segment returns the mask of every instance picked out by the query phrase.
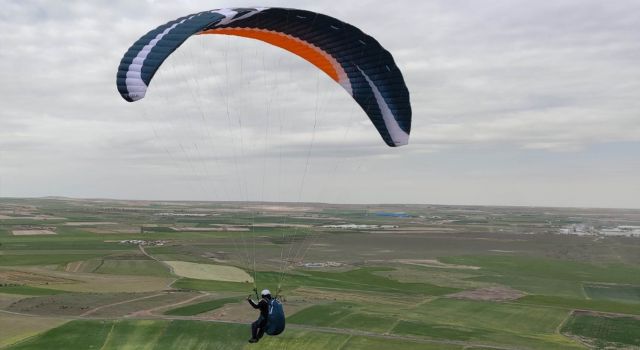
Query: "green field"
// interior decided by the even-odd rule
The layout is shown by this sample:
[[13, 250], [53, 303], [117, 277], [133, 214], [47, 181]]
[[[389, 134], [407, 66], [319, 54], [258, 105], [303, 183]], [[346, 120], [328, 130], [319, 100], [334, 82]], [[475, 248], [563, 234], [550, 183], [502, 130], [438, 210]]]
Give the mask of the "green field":
[[616, 301], [634, 303], [640, 303], [640, 286], [624, 285], [589, 284], [585, 284], [584, 288], [587, 295], [591, 299]]
[[467, 328], [463, 326], [432, 323], [414, 321], [400, 320], [393, 328], [393, 332], [396, 334], [403, 334], [417, 336], [423, 336], [435, 339], [468, 340], [480, 338], [488, 333], [482, 329]]
[[571, 298], [539, 295], [533, 295], [529, 296], [525, 296], [517, 301], [519, 303], [529, 305], [537, 305], [570, 310], [569, 309], [589, 310], [605, 312], [629, 314], [630, 315], [640, 315], [640, 305], [631, 303], [627, 303], [615, 301], [601, 300], [592, 300]]
[[482, 267], [478, 272], [479, 276], [471, 279], [503, 284], [535, 294], [558, 295], [572, 297], [586, 297], [583, 291], [583, 281], [606, 283], [640, 284], [640, 267], [631, 265], [611, 264], [598, 264], [573, 261], [515, 255], [488, 255], [484, 256], [463, 256], [442, 258], [442, 261], [449, 263], [477, 266]]
[[27, 295], [32, 296], [48, 295], [61, 294], [65, 292], [54, 289], [34, 287], [25, 285], [0, 285], [0, 293], [11, 294]]
[[230, 292], [245, 292], [250, 291], [253, 285], [249, 283], [230, 282], [206, 280], [201, 280], [185, 278], [181, 278], [171, 285], [172, 287], [181, 289], [192, 290], [207, 291]]
[[131, 275], [152, 276], [167, 277], [171, 275], [166, 266], [154, 260], [138, 260], [104, 259], [97, 269], [96, 268], [93, 272], [104, 274], [120, 274]]
[[562, 332], [575, 336], [585, 338], [596, 347], [601, 348], [609, 346], [616, 348], [628, 348], [631, 346], [640, 347], [640, 319], [627, 317], [612, 317], [598, 316], [576, 313], [563, 325]]
[[327, 327], [356, 329], [380, 333], [391, 333], [401, 335], [421, 336], [433, 339], [447, 339], [461, 341], [474, 341], [481, 344], [495, 344], [497, 339], [501, 343], [516, 346], [525, 346], [542, 349], [549, 348], [576, 348], [576, 344], [555, 334], [555, 330], [568, 315], [566, 311], [511, 304], [443, 299], [438, 299], [413, 307], [397, 307], [389, 306], [376, 308], [377, 313], [361, 305], [350, 303], [334, 303], [309, 307], [288, 318], [290, 323]]
[[325, 327], [334, 327], [339, 320], [354, 313], [355, 304], [343, 303], [333, 303], [326, 305], [314, 305], [299, 312], [288, 318], [288, 322], [295, 323], [313, 325]]
[[[436, 326], [445, 326], [446, 331], [450, 331], [463, 339], [476, 339], [481, 342], [510, 344], [517, 347], [527, 347], [543, 349], [560, 348], [575, 348], [576, 344], [556, 334], [555, 330], [567, 316], [567, 311], [503, 303], [439, 299], [421, 305], [412, 312], [405, 314], [407, 319], [424, 322], [431, 333]], [[399, 329], [394, 329], [394, 332], [402, 332], [403, 326]]]

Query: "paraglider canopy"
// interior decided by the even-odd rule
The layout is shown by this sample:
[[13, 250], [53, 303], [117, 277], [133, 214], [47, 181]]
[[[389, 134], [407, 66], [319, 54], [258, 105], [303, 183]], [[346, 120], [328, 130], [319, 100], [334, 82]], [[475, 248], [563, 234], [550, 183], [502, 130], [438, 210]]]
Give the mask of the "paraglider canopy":
[[257, 7], [253, 8], [229, 8], [206, 11], [182, 17], [160, 26], [144, 35], [132, 45], [121, 60], [117, 75], [117, 86], [122, 98], [131, 102], [143, 99], [154, 75], [166, 58], [192, 35], [205, 34], [233, 35], [255, 39], [283, 48], [305, 59], [323, 71], [347, 91], [366, 113], [387, 145], [394, 147], [408, 144], [411, 125], [411, 110], [409, 94], [402, 75], [391, 54], [380, 45], [377, 40], [351, 25], [326, 15], [298, 9]]

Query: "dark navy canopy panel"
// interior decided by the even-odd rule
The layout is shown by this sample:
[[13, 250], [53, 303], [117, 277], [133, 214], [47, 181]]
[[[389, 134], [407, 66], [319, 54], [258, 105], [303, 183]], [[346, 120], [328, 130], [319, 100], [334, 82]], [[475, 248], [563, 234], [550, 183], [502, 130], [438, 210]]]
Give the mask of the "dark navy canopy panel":
[[150, 31], [131, 46], [122, 59], [117, 74], [117, 87], [123, 98], [132, 102], [143, 98], [154, 74], [167, 57], [193, 34], [216, 34], [242, 36], [263, 41], [287, 50], [309, 61], [327, 74], [344, 88], [365, 111], [386, 143], [393, 147], [407, 144], [411, 126], [411, 110], [409, 94], [402, 75], [395, 63], [391, 54], [373, 38], [352, 25], [328, 16], [308, 11], [282, 8], [229, 8], [202, 12], [179, 18]]

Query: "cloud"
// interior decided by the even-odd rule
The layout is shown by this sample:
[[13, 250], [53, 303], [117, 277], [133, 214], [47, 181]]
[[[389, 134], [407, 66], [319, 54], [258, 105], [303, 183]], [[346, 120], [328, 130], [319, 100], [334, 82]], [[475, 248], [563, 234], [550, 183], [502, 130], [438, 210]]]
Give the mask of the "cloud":
[[[354, 195], [354, 201], [417, 201], [416, 193], [432, 193], [433, 188], [410, 189], [429, 170], [420, 165], [433, 159], [468, 158], [475, 148], [498, 154], [515, 149], [525, 162], [531, 153], [581, 155], [613, 143], [640, 144], [640, 77], [638, 32], [640, 28], [640, 5], [633, 1], [564, 0], [552, 3], [509, 0], [443, 1], [350, 2], [341, 4], [315, 1], [267, 1], [265, 5], [305, 8], [329, 14], [354, 24], [378, 39], [394, 56], [410, 88], [414, 118], [410, 146], [399, 149], [387, 148], [356, 104], [335, 83], [300, 58], [273, 47], [248, 40], [207, 36], [192, 38], [168, 60], [155, 78], [146, 99], [133, 105], [122, 100], [115, 89], [115, 72], [121, 56], [140, 35], [160, 24], [185, 14], [210, 9], [207, 1], [164, 2], [160, 1], [71, 1], [55, 4], [45, 1], [7, 1], [0, 16], [0, 159], [1, 195], [48, 195], [52, 183], [74, 195], [127, 197], [130, 192], [145, 197], [163, 198], [160, 183], [176, 185], [166, 197], [200, 198], [198, 192], [179, 192], [185, 183], [213, 177], [230, 183], [244, 181], [259, 189], [267, 160], [269, 171], [281, 171], [275, 164], [286, 165], [292, 194], [307, 171], [310, 188], [325, 188], [323, 176], [340, 164], [376, 164], [375, 171], [362, 178], [358, 173], [341, 175], [341, 180], [369, 195]], [[94, 184], [119, 178], [124, 185], [132, 168], [140, 179], [125, 186]], [[383, 194], [374, 194], [369, 190], [383, 182], [398, 187]], [[507, 173], [517, 165], [493, 161], [488, 165]], [[436, 173], [461, 170], [443, 162]], [[617, 164], [631, 172], [638, 171], [638, 163]], [[74, 176], [73, 171], [104, 174], [85, 178]], [[44, 177], [18, 175], [44, 171], [51, 175]], [[245, 180], [234, 179], [239, 171], [250, 173]], [[624, 203], [640, 206], [638, 200], [623, 199]], [[549, 171], [556, 165], [549, 163], [538, 168]], [[227, 6], [243, 6], [242, 1], [230, 1]], [[501, 184], [498, 174], [489, 187]], [[397, 168], [410, 174], [397, 177]], [[561, 199], [562, 195], [549, 192], [550, 197]], [[455, 194], [455, 200], [464, 200], [464, 194]], [[530, 178], [531, 189], [536, 187], [536, 179]], [[445, 192], [437, 200], [447, 201]]]

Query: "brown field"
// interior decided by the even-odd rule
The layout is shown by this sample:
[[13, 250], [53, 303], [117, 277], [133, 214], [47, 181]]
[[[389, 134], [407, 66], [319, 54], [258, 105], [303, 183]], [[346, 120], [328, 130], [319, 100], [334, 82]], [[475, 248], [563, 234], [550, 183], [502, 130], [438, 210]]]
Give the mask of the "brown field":
[[238, 268], [231, 266], [203, 264], [179, 261], [165, 261], [166, 264], [170, 265], [174, 273], [179, 276], [197, 279], [236, 282], [243, 282], [247, 281], [252, 282], [253, 278], [244, 271]]
[[66, 319], [49, 317], [42, 317], [24, 316], [6, 313], [0, 313], [0, 348], [10, 344], [12, 344], [26, 338], [36, 335], [49, 329], [54, 328], [66, 322]]
[[449, 264], [443, 263], [435, 259], [395, 259], [394, 262], [405, 264], [415, 265], [429, 267], [441, 268], [458, 269], [466, 269], [477, 270], [481, 267], [464, 265]]
[[55, 231], [43, 229], [36, 229], [32, 230], [13, 230], [12, 233], [15, 236], [22, 236], [41, 235], [55, 235], [56, 233]]
[[67, 272], [75, 273], [82, 272], [91, 272], [97, 268], [99, 264], [99, 260], [89, 260], [72, 262], [65, 264], [64, 271]]
[[352, 292], [337, 290], [330, 290], [311, 288], [298, 288], [286, 296], [288, 307], [290, 304], [301, 303], [307, 304], [312, 303], [324, 303], [337, 301], [359, 303], [367, 304], [374, 301], [382, 305], [393, 305], [397, 306], [417, 303], [427, 300], [422, 296], [412, 296], [392, 294], [387, 295], [383, 298], [380, 298], [380, 293]]
[[55, 286], [56, 289], [68, 291], [81, 292], [106, 293], [125, 292], [135, 291], [138, 292], [145, 292], [163, 290], [167, 289], [169, 285], [174, 279], [170, 278], [139, 276], [115, 275], [96, 275], [84, 274], [77, 277], [79, 283], [59, 285]]
[[251, 226], [256, 227], [274, 227], [272, 228], [279, 227], [291, 227], [304, 228], [313, 227], [312, 225], [302, 224], [291, 224], [273, 223], [264, 223], [260, 224], [255, 224]]
[[510, 288], [501, 286], [497, 286], [493, 287], [489, 287], [472, 290], [464, 291], [448, 295], [448, 297], [456, 299], [480, 300], [485, 301], [504, 301], [515, 300], [520, 298], [526, 295], [524, 292]]
[[171, 227], [172, 230], [179, 232], [201, 232], [222, 231], [226, 231], [243, 232], [250, 231], [250, 227], [243, 226], [219, 225], [219, 227]]
[[257, 206], [247, 206], [246, 209], [251, 209], [263, 211], [287, 212], [302, 212], [311, 211], [316, 208], [311, 207], [297, 206], [293, 206], [271, 205], [259, 205]]
[[114, 228], [102, 227], [100, 228], [86, 228], [85, 230], [88, 232], [99, 234], [136, 234], [140, 232], [140, 229], [137, 227], [131, 228], [133, 227], [120, 227]]
[[0, 293], [0, 309], [4, 309], [18, 300], [26, 298], [26, 296], [20, 295], [10, 294], [6, 294]]
[[[40, 275], [46, 274], [56, 279], [63, 281], [48, 285], [47, 287], [72, 292], [103, 293], [132, 292], [144, 292], [165, 290], [175, 280], [172, 278], [145, 276], [115, 275], [84, 273], [75, 273], [60, 271], [54, 271], [41, 268], [20, 268], [20, 272], [28, 272]], [[33, 283], [37, 285], [42, 283]]]
[[57, 295], [32, 297], [22, 299], [11, 304], [6, 310], [12, 312], [23, 314], [49, 316], [47, 315], [66, 316], [77, 316], [90, 315], [96, 310], [100, 310], [108, 306], [120, 303], [125, 303], [138, 299], [152, 296], [160, 293], [70, 293]]
[[48, 271], [45, 273], [38, 273], [27, 271], [8, 270], [4, 270], [0, 269], [0, 283], [19, 284], [36, 285], [51, 284], [70, 283], [74, 283], [78, 281], [70, 279], [52, 276], [50, 275]]
[[[185, 292], [173, 292], [176, 293], [181, 293], [169, 302], [156, 306], [150, 306], [141, 310], [132, 313], [126, 316], [131, 317], [148, 317], [160, 314], [164, 311], [182, 306], [193, 303], [201, 302], [206, 300], [206, 298], [210, 298], [213, 294], [211, 294], [200, 292], [187, 293]], [[177, 298], [180, 297], [181, 299]]]
[[[257, 316], [257, 312], [249, 306], [247, 302], [243, 300], [243, 302], [228, 304], [218, 309], [197, 315], [199, 318], [220, 320], [238, 322], [244, 322], [248, 323], [254, 321]], [[291, 312], [289, 309], [289, 305], [287, 305], [287, 313]]]
[[496, 285], [494, 283], [477, 281], [468, 279], [475, 276], [463, 270], [450, 270], [438, 268], [424, 268], [413, 265], [400, 265], [391, 271], [378, 271], [374, 274], [396, 280], [400, 282], [409, 283], [417, 281], [427, 281], [432, 284], [440, 286], [445, 286], [464, 289], [488, 287]]
[[[3, 215], [3, 218], [0, 218], [0, 219], [7, 220], [35, 220], [39, 221], [54, 220], [63, 220], [67, 219], [63, 217], [51, 216], [47, 215], [17, 216], [11, 216]], [[20, 215], [20, 213], [17, 214]]]
[[63, 225], [68, 226], [87, 226], [106, 225], [115, 225], [119, 223], [111, 222], [68, 222]]
[[148, 316], [147, 311], [166, 308], [167, 306], [177, 304], [201, 295], [195, 292], [161, 292], [141, 297], [136, 297], [104, 306], [98, 309], [94, 309], [84, 313], [82, 316], [101, 317]]

